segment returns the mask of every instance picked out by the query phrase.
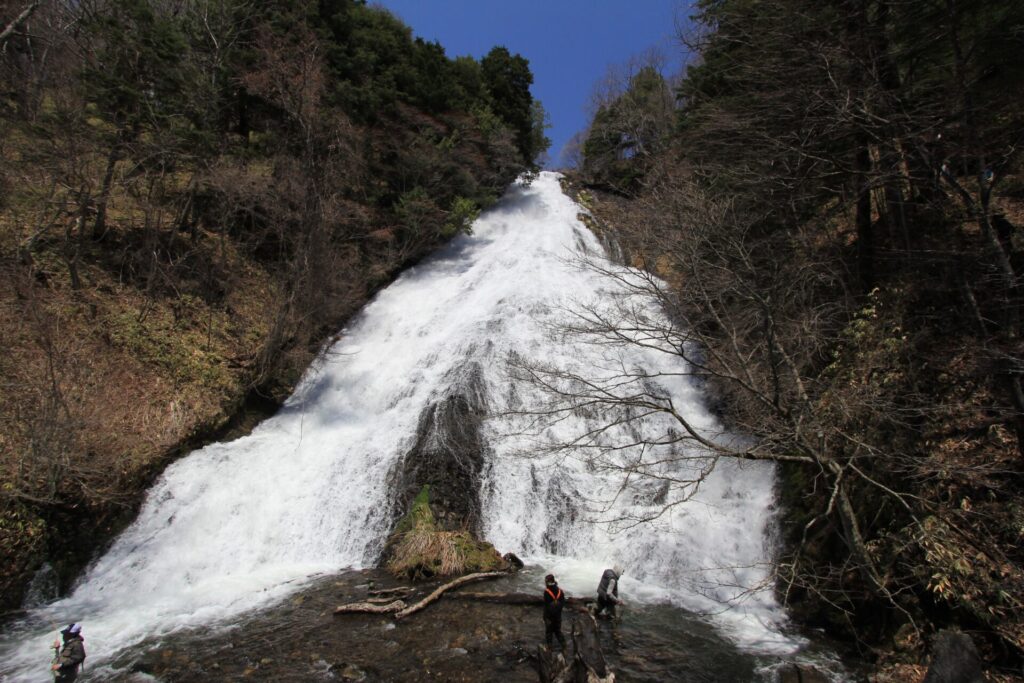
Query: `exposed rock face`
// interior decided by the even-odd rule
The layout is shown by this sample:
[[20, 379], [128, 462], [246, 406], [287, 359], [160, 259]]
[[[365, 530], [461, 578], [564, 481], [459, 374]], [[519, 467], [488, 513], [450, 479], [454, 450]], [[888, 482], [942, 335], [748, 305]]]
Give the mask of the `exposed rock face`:
[[451, 381], [452, 390], [447, 396], [426, 408], [420, 418], [415, 442], [392, 476], [394, 496], [394, 514], [396, 521], [409, 510], [417, 495], [426, 484], [430, 486], [430, 504], [438, 527], [447, 530], [478, 530], [480, 521], [480, 477], [486, 446], [480, 435], [480, 429], [486, 410], [486, 398], [479, 364], [473, 363], [459, 369]]
[[506, 568], [515, 563], [502, 557], [491, 545], [477, 538], [481, 517], [480, 478], [486, 446], [479, 431], [486, 411], [486, 398], [480, 365], [469, 363], [451, 372], [448, 384], [451, 388], [444, 397], [428, 406], [420, 416], [415, 442], [391, 474], [394, 524], [379, 561], [396, 575], [416, 579]]
[[933, 644], [931, 663], [922, 683], [984, 683], [985, 679], [982, 672], [980, 656], [971, 638], [964, 633], [951, 631], [942, 631], [936, 637]]

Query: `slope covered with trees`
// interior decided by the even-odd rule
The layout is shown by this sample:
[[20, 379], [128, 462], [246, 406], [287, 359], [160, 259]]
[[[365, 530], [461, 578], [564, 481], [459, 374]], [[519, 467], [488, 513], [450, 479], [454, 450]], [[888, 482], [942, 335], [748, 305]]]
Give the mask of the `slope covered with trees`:
[[29, 0], [0, 3], [0, 326], [5, 351], [0, 356], [0, 603], [14, 607], [41, 561], [84, 557], [123, 510], [129, 514], [141, 488], [175, 452], [219, 432], [242, 405], [281, 401], [324, 342], [374, 291], [396, 273], [459, 233], [520, 174], [531, 169], [546, 145], [543, 111], [529, 93], [532, 77], [527, 60], [498, 46], [481, 60], [448, 57], [440, 45], [419, 40], [394, 16], [361, 0], [254, 2], [250, 0]]
[[[1024, 129], [1024, 6], [1014, 2], [847, 0], [841, 2], [704, 0], [696, 4], [696, 34], [684, 36], [696, 55], [675, 92], [671, 126], [660, 126], [667, 105], [653, 93], [657, 75], [641, 69], [615, 99], [599, 108], [583, 141], [579, 179], [597, 219], [616, 228], [630, 263], [657, 275], [643, 286], [662, 300], [676, 321], [670, 329], [651, 329], [643, 319], [584, 316], [580, 327], [619, 343], [638, 343], [687, 357], [731, 428], [754, 437], [754, 446], [723, 448], [723, 454], [781, 462], [785, 547], [778, 561], [777, 592], [807, 624], [824, 627], [871, 652], [902, 652], [900, 665], [914, 665], [935, 629], [951, 625], [970, 630], [990, 663], [1018, 667], [1024, 648], [1021, 596], [1024, 591], [1024, 460], [1024, 408], [1020, 279], [1024, 265], [1024, 180], [1020, 155]], [[671, 411], [654, 396], [644, 396], [644, 409]]]

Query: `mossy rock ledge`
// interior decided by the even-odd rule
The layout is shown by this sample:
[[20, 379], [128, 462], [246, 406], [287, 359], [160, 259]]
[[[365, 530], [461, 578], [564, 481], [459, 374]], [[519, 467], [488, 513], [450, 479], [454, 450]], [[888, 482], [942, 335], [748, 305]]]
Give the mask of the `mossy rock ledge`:
[[399, 521], [385, 546], [381, 562], [384, 567], [396, 577], [411, 580], [419, 580], [477, 572], [507, 570], [511, 568], [510, 562], [503, 558], [493, 545], [477, 538], [465, 530], [445, 530], [437, 522], [429, 504], [430, 485], [424, 485], [413, 502], [409, 510]]

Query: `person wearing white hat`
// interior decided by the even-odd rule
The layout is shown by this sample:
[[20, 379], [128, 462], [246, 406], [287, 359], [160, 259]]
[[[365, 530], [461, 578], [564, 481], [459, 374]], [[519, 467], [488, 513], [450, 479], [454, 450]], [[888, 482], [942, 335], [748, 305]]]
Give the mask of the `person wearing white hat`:
[[63, 646], [59, 641], [55, 641], [53, 646], [58, 653], [51, 667], [56, 683], [70, 683], [76, 680], [79, 670], [86, 656], [84, 646], [84, 640], [81, 634], [81, 624], [73, 623], [61, 631]]

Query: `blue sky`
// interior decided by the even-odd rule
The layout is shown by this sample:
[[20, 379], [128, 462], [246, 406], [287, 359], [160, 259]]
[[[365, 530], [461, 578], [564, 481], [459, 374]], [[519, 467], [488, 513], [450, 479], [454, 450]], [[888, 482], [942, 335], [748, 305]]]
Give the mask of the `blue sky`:
[[675, 37], [676, 16], [687, 17], [689, 3], [682, 0], [377, 0], [374, 4], [388, 8], [412, 28], [415, 35], [441, 43], [449, 57], [469, 55], [480, 59], [495, 45], [502, 45], [528, 59], [534, 76], [533, 95], [542, 102], [550, 117], [552, 128], [547, 132], [552, 141], [551, 154], [553, 165], [557, 165], [560, 151], [572, 136], [587, 125], [587, 105], [595, 83], [604, 76], [609, 66], [622, 64], [651, 47], [659, 47], [675, 61], [670, 71], [678, 70], [683, 51]]

